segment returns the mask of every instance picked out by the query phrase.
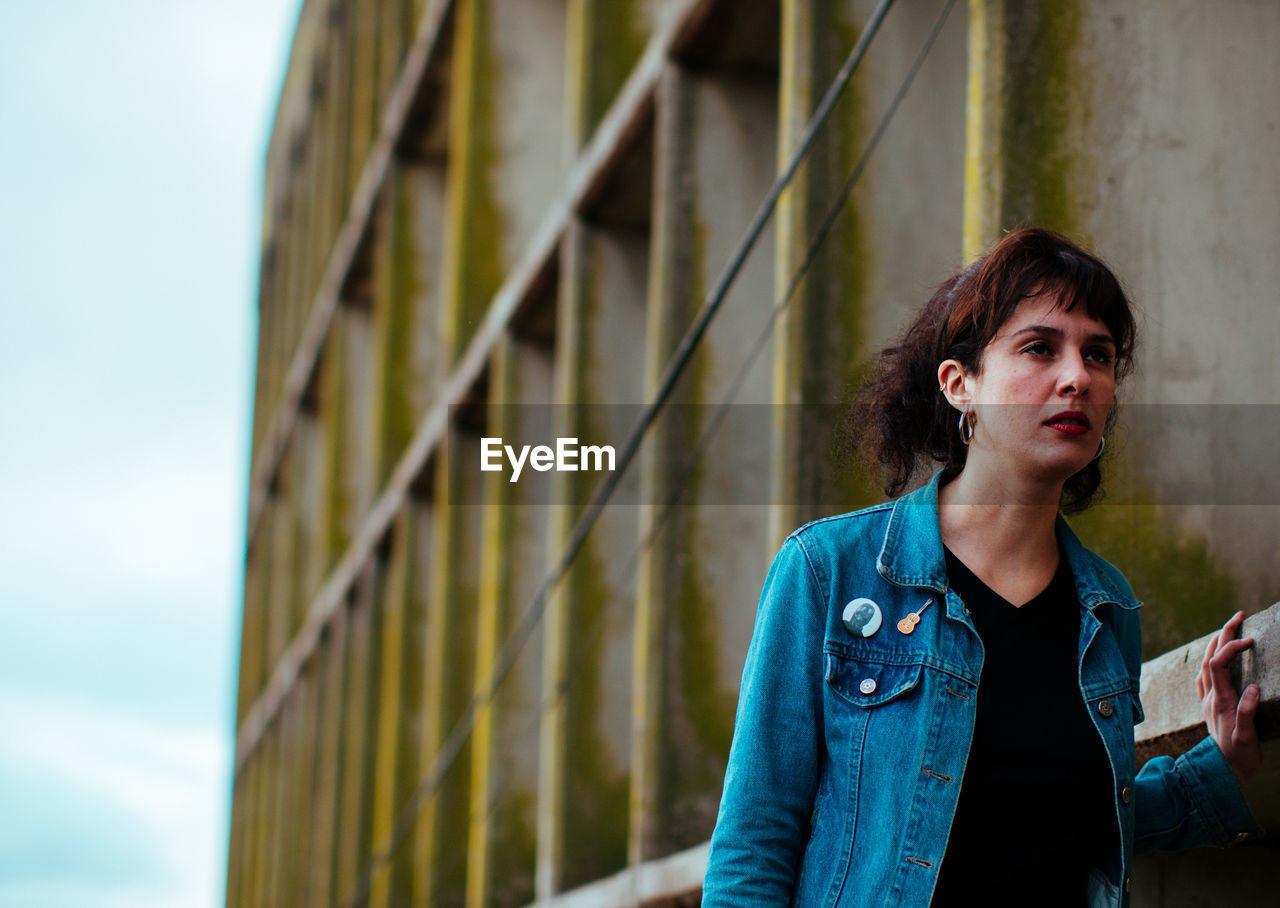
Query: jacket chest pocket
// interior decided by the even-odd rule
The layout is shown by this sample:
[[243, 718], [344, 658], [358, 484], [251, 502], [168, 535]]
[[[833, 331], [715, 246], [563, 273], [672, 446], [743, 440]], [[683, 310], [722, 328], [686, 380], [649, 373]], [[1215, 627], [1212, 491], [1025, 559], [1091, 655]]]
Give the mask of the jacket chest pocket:
[[835, 695], [857, 707], [867, 709], [879, 706], [908, 694], [920, 684], [924, 666], [919, 662], [886, 661], [888, 657], [854, 657], [828, 651], [824, 654], [825, 662], [825, 681]]

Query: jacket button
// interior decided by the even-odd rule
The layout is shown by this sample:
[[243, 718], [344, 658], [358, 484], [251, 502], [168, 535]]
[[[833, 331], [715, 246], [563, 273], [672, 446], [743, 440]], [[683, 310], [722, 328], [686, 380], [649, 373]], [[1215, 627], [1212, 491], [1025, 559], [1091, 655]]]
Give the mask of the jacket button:
[[876, 689], [877, 685], [875, 680], [870, 678], [862, 680], [859, 686], [859, 689], [862, 694], [872, 694]]
[[1104, 698], [1098, 705], [1098, 710], [1104, 718], [1108, 718], [1112, 716], [1114, 711], [1114, 707], [1110, 701]]
[[1250, 833], [1246, 831], [1243, 831], [1235, 835], [1235, 842], [1241, 842], [1246, 841], [1251, 837]]
[[1122, 802], [1127, 805], [1132, 799], [1133, 790], [1130, 786], [1126, 785], [1122, 789], [1120, 794]]

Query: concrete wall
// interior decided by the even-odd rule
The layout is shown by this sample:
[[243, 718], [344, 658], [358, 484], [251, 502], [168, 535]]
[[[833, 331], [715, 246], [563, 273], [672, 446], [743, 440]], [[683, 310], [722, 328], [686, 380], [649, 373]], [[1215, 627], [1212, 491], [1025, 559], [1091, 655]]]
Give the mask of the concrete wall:
[[[1126, 389], [1127, 429], [1108, 440], [1109, 499], [1074, 522], [1084, 537], [1125, 571], [1143, 599], [1149, 658], [1276, 599], [1280, 491], [1268, 475], [1276, 434], [1280, 173], [1274, 161], [1280, 5], [1256, 0], [1093, 0], [956, 2], [788, 306], [774, 311], [920, 52], [946, 0], [901, 0], [893, 7], [620, 485], [570, 563], [560, 562], [599, 476], [529, 473], [519, 485], [478, 469], [480, 438], [547, 433], [622, 444], [774, 178], [790, 159], [821, 96], [873, 14], [871, 0], [305, 0], [267, 158], [259, 332], [228, 905], [652, 905], [696, 902], [759, 581], [781, 537], [805, 519], [875, 501], [879, 493], [831, 444], [832, 417], [871, 358], [940, 281], [1012, 226], [1032, 221], [1074, 234], [1111, 260], [1145, 314], [1137, 374]], [[1228, 851], [1147, 860], [1136, 869], [1134, 905], [1212, 904], [1222, 892], [1267, 894], [1275, 846], [1265, 840]], [[685, 466], [726, 400], [740, 404], [710, 440], [702, 463]], [[1277, 815], [1275, 784], [1249, 791], [1261, 817]]]

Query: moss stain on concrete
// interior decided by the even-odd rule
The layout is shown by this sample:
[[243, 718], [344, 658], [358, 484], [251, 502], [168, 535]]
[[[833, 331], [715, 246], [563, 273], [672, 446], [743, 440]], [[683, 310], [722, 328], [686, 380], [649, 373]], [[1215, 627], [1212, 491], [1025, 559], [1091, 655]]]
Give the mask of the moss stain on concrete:
[[1082, 542], [1121, 570], [1142, 602], [1143, 658], [1148, 660], [1216, 629], [1239, 607], [1239, 585], [1232, 573], [1211, 554], [1206, 538], [1175, 526], [1176, 514], [1166, 506], [1155, 503], [1155, 495], [1140, 479], [1130, 476], [1121, 480], [1130, 488], [1139, 489], [1131, 504], [1099, 504], [1070, 520]]
[[1026, 223], [1049, 227], [1080, 238], [1081, 212], [1077, 186], [1092, 166], [1081, 140], [1088, 122], [1085, 74], [1079, 60], [1084, 15], [1079, 0], [1067, 0], [1050, 4], [1006, 3], [1004, 10], [1004, 114], [1000, 125], [1003, 175], [999, 223], [1004, 228]]
[[605, 655], [602, 642], [610, 636], [608, 627], [599, 635], [588, 633], [602, 621], [611, 620], [601, 615], [620, 594], [609, 585], [600, 554], [592, 540], [587, 539], [566, 582], [571, 612], [566, 664], [569, 675], [564, 693], [564, 864], [561, 881], [566, 890], [616, 872], [626, 866], [629, 798], [629, 777], [625, 767], [619, 767], [611, 755], [619, 751], [606, 740], [599, 723], [605, 706], [603, 678]]

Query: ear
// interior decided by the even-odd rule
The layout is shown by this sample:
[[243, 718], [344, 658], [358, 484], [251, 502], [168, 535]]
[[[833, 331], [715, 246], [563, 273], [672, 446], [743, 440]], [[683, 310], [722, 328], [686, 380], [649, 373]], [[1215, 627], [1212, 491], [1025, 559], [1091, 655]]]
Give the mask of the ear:
[[957, 410], [963, 412], [972, 405], [972, 378], [958, 361], [954, 359], [947, 359], [939, 365], [937, 374], [940, 389], [947, 399], [949, 404]]

